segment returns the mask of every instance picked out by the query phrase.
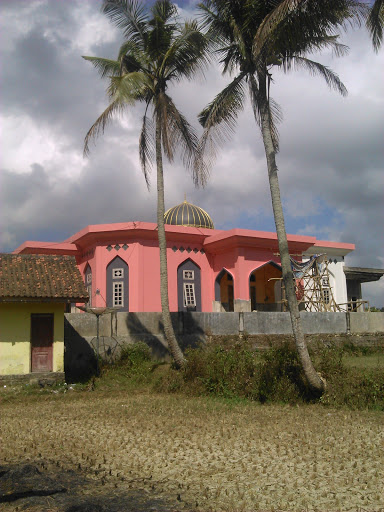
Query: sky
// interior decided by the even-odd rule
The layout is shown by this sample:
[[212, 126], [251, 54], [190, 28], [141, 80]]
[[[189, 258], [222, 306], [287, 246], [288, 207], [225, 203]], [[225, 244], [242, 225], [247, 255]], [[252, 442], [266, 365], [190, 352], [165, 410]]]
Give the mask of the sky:
[[[91, 125], [107, 106], [106, 85], [90, 63], [81, 58], [83, 54], [115, 59], [123, 36], [100, 11], [99, 0], [0, 0], [1, 33], [0, 114], [0, 252], [10, 252], [26, 240], [61, 241], [90, 224], [136, 221], [156, 222], [156, 175], [152, 170], [151, 188], [148, 192], [139, 164], [138, 143], [142, 112], [142, 106], [132, 108], [122, 117], [115, 119], [91, 148], [90, 156], [83, 157], [84, 137]], [[328, 51], [311, 57], [330, 67], [339, 75], [350, 93], [344, 98], [328, 88], [323, 80], [300, 71], [285, 74], [274, 69], [271, 94], [282, 108], [284, 119], [279, 127], [280, 151], [277, 158], [281, 191], [288, 233], [316, 236], [319, 240], [331, 240], [356, 244], [356, 250], [346, 257], [346, 266], [384, 268], [383, 238], [384, 84], [383, 78], [384, 48], [375, 54], [365, 29], [357, 29], [342, 35], [341, 41], [351, 48], [347, 56], [336, 58]], [[219, 152], [206, 188], [195, 189], [190, 176], [179, 161], [165, 165], [165, 199], [167, 208], [183, 202], [185, 193], [189, 201], [209, 212], [217, 229], [243, 228], [273, 232], [274, 224], [269, 192], [265, 156], [259, 129], [255, 124], [249, 103], [239, 118], [235, 133]], [[174, 101], [199, 132], [197, 115], [229, 81], [230, 77], [223, 77], [217, 64], [213, 63], [195, 82], [180, 82], [168, 90]], [[363, 284], [363, 296], [378, 308], [384, 306], [384, 277], [379, 282]], [[177, 1], [181, 17], [191, 18], [196, 1]]]

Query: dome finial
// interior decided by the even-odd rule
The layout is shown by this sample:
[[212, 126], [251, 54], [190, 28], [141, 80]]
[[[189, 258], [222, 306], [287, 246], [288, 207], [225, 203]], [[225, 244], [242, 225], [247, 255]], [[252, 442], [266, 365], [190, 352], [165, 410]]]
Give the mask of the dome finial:
[[187, 202], [186, 195], [186, 193], [184, 193], [184, 202]]

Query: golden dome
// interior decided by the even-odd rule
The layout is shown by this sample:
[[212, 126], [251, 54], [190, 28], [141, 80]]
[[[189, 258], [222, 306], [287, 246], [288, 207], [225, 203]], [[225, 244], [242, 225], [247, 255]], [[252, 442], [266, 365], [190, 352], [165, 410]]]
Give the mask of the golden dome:
[[190, 227], [194, 227], [210, 229], [214, 229], [214, 225], [210, 216], [201, 208], [185, 201], [184, 202], [167, 210], [164, 216], [164, 220], [165, 224], [176, 225]]

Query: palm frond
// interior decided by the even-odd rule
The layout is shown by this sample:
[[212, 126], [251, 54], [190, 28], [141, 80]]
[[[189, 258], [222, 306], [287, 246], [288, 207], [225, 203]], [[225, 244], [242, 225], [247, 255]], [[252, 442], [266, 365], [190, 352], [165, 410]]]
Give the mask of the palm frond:
[[152, 15], [153, 19], [157, 18], [161, 20], [165, 24], [171, 20], [176, 18], [178, 12], [176, 7], [173, 3], [168, 0], [160, 0], [162, 1], [157, 1], [152, 5], [151, 10]]
[[139, 152], [140, 160], [148, 191], [150, 187], [149, 172], [155, 157], [154, 136], [154, 127], [152, 122], [147, 116], [147, 110], [149, 105], [148, 103], [143, 118], [143, 122], [139, 140]]
[[116, 101], [112, 102], [98, 118], [95, 122], [91, 127], [87, 133], [84, 142], [84, 148], [83, 152], [85, 156], [89, 154], [90, 151], [89, 148], [90, 141], [96, 138], [105, 131], [106, 126], [110, 122], [112, 118], [115, 113], [120, 113], [123, 111], [124, 105], [121, 101], [117, 99]]
[[273, 37], [279, 25], [286, 21], [288, 15], [301, 4], [306, 2], [306, 0], [284, 0], [277, 3], [276, 7], [267, 15], [259, 26], [254, 37], [253, 46], [253, 56], [256, 61], [258, 59], [264, 47], [265, 43]]
[[148, 19], [147, 15], [147, 11], [144, 4], [136, 0], [104, 0], [101, 9], [102, 12], [107, 15], [110, 19], [117, 27], [122, 29], [126, 39], [133, 41], [142, 48], [145, 42], [148, 28], [147, 23]]
[[346, 45], [338, 42], [338, 35], [325, 35], [320, 37], [313, 37], [310, 43], [306, 44], [306, 52], [307, 54], [312, 52], [321, 50], [327, 48], [331, 49], [334, 56], [337, 57], [343, 57], [349, 53], [349, 47]]
[[[367, 15], [367, 5], [356, 0], [307, 0], [284, 0], [279, 2], [277, 7], [266, 16], [256, 33], [253, 46], [253, 58], [256, 60], [281, 53], [308, 53], [314, 50], [319, 50], [327, 46], [340, 31], [351, 26], [359, 26]], [[341, 47], [334, 45], [333, 49], [335, 53], [340, 55], [344, 53]]]
[[377, 53], [383, 41], [384, 21], [384, 0], [375, 0], [368, 17], [367, 22], [367, 27], [371, 35], [374, 49]]
[[127, 73], [142, 70], [147, 70], [148, 66], [148, 61], [145, 57], [145, 53], [132, 41], [129, 40], [124, 42], [121, 46], [119, 50], [118, 58], [121, 68], [121, 73]]
[[244, 83], [245, 73], [240, 73], [232, 82], [225, 87], [203, 111], [199, 114], [198, 118], [200, 123], [204, 128], [209, 130], [213, 127], [218, 125], [223, 122], [229, 131], [228, 135], [232, 134], [234, 126], [235, 126], [238, 114], [243, 109], [244, 97]]
[[200, 124], [204, 127], [204, 131], [200, 141], [199, 158], [205, 158], [208, 168], [211, 167], [216, 156], [218, 148], [224, 144], [230, 137], [234, 130], [239, 112], [243, 109], [245, 97], [244, 83], [245, 73], [240, 73], [228, 86], [224, 88], [204, 110], [200, 113], [198, 117]]
[[304, 69], [310, 72], [311, 75], [318, 75], [324, 78], [327, 84], [330, 88], [335, 90], [343, 96], [347, 96], [348, 92], [345, 86], [340, 79], [337, 74], [333, 72], [330, 68], [319, 63], [311, 60], [304, 57], [298, 56], [294, 56], [289, 59], [285, 59], [283, 62], [282, 67], [285, 72], [289, 71], [293, 67], [297, 69]]
[[209, 61], [209, 57], [207, 53], [208, 41], [207, 37], [199, 30], [196, 21], [187, 22], [183, 26], [181, 32], [174, 40], [164, 56], [159, 73], [166, 76], [170, 79], [174, 79], [178, 81], [185, 77], [189, 79], [196, 75], [197, 70], [204, 73], [204, 70]]
[[109, 86], [107, 91], [112, 101], [116, 100], [118, 97], [123, 103], [132, 104], [137, 100], [142, 101], [146, 98], [152, 84], [145, 73], [138, 71], [139, 72], [134, 72], [115, 77], [111, 77]]
[[283, 48], [279, 55], [278, 51], [277, 53], [272, 55], [276, 57], [276, 62], [280, 61], [283, 59], [288, 59], [292, 56], [301, 56], [303, 57], [311, 53], [317, 52], [326, 49], [330, 49], [335, 57], [341, 57], [347, 55], [349, 51], [349, 47], [348, 46], [338, 42], [338, 35], [318, 34], [320, 35], [311, 35], [307, 38], [302, 36], [301, 41], [297, 41], [292, 47], [287, 47]]
[[103, 79], [106, 76], [118, 76], [120, 72], [120, 62], [104, 58], [95, 57], [87, 56], [83, 56], [82, 58], [88, 61], [90, 61], [100, 74]]
[[228, 44], [231, 39], [231, 33], [228, 22], [221, 11], [215, 4], [216, 3], [209, 0], [205, 0], [204, 4], [199, 2], [198, 7], [199, 11], [198, 16], [200, 23], [200, 29], [206, 33], [206, 36], [209, 41], [210, 48], [216, 53], [225, 55], [224, 54], [221, 49]]

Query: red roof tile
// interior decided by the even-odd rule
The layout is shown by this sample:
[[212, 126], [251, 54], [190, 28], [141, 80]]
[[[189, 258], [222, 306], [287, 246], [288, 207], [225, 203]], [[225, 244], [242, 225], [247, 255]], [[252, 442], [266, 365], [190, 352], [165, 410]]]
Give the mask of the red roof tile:
[[49, 299], [57, 301], [61, 299], [66, 302], [86, 302], [88, 298], [84, 283], [73, 256], [44, 255], [28, 254], [0, 254], [0, 302], [20, 300], [26, 301], [45, 300]]

